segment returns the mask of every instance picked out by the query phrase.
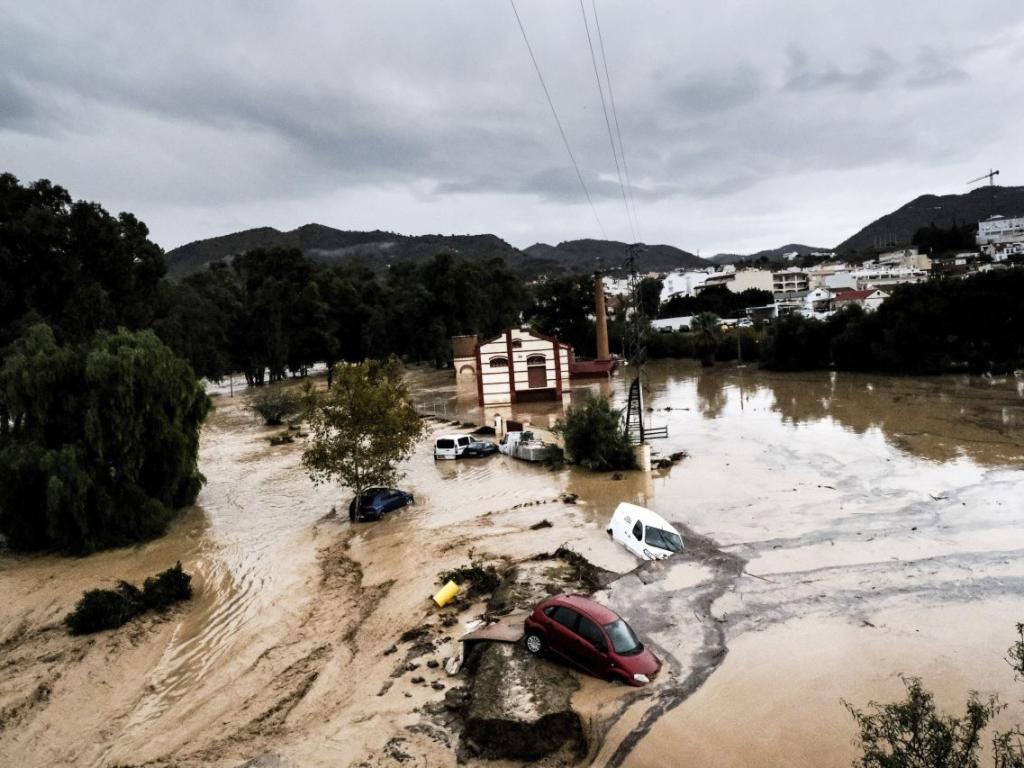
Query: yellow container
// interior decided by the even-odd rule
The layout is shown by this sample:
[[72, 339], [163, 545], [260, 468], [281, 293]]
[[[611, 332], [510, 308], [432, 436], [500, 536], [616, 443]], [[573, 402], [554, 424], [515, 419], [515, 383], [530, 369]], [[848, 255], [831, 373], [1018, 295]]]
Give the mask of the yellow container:
[[433, 596], [433, 600], [439, 608], [444, 606], [452, 600], [459, 592], [459, 587], [454, 581], [449, 581]]

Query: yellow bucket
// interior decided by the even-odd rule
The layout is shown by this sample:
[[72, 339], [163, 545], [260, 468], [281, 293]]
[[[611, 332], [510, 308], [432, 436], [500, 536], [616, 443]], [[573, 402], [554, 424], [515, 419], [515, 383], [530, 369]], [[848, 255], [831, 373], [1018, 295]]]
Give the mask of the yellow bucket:
[[454, 582], [449, 580], [432, 598], [439, 608], [444, 606], [452, 600], [459, 592], [459, 586]]

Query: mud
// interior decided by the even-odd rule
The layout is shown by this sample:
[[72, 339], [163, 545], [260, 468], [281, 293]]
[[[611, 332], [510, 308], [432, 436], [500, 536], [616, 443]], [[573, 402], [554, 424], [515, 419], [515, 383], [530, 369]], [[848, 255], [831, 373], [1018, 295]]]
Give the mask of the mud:
[[[663, 458], [686, 451], [680, 462], [652, 474], [594, 475], [572, 469], [554, 471], [505, 458], [434, 463], [429, 447], [433, 433], [494, 421], [454, 389], [447, 373], [416, 369], [409, 376], [422, 409], [441, 416], [406, 468], [417, 503], [373, 524], [353, 525], [328, 513], [349, 500], [340, 488], [312, 486], [300, 467], [302, 441], [269, 447], [272, 433], [243, 412], [241, 398], [220, 395], [201, 442], [200, 467], [210, 482], [160, 541], [77, 559], [0, 555], [0, 765], [280, 765], [455, 766], [458, 718], [445, 699], [462, 684], [443, 670], [468, 622], [488, 611], [482, 602], [439, 612], [430, 601], [437, 573], [473, 562], [519, 562], [566, 547], [615, 577], [599, 583], [601, 598], [625, 615], [665, 662], [663, 673], [644, 689], [622, 689], [560, 667], [579, 686], [569, 697], [588, 745], [582, 763], [631, 766], [678, 764], [848, 766], [854, 725], [840, 703], [899, 696], [897, 673], [920, 674], [943, 706], [960, 708], [968, 690], [997, 691], [1008, 705], [1001, 723], [1023, 722], [1022, 690], [1003, 660], [1016, 621], [1024, 619], [1024, 382], [953, 377], [910, 379], [829, 374], [783, 374], [673, 362], [650, 366], [647, 397], [652, 421], [670, 432], [653, 447]], [[113, 632], [70, 639], [59, 622], [84, 589], [142, 579], [179, 561], [194, 576], [195, 598], [164, 617], [142, 617]], [[648, 505], [684, 531], [685, 556], [643, 567], [603, 533], [608, 517], [621, 500]], [[559, 406], [536, 402], [513, 414], [543, 429], [560, 416]], [[618, 379], [574, 388], [604, 390], [622, 401], [626, 384]]]

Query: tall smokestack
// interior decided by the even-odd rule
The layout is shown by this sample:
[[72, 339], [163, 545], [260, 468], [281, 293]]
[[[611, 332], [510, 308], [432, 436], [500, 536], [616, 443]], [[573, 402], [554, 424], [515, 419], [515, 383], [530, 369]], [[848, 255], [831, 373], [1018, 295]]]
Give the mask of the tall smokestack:
[[594, 294], [595, 298], [596, 332], [596, 356], [598, 360], [606, 360], [610, 358], [605, 300], [602, 276], [600, 272], [595, 272]]

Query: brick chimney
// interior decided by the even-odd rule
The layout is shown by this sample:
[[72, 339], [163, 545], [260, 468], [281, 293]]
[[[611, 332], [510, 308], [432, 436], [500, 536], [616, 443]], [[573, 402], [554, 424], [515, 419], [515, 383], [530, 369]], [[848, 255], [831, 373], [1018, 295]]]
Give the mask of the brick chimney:
[[594, 294], [595, 298], [596, 333], [596, 359], [601, 360], [606, 360], [610, 358], [606, 310], [602, 276], [601, 272], [595, 272]]

